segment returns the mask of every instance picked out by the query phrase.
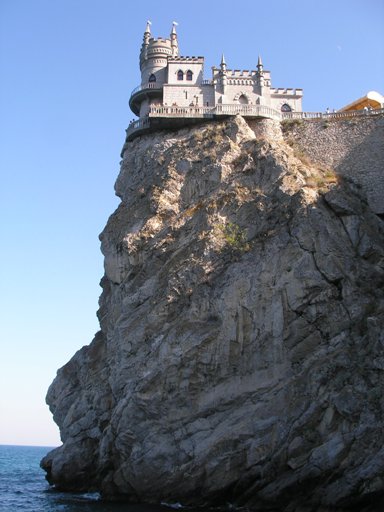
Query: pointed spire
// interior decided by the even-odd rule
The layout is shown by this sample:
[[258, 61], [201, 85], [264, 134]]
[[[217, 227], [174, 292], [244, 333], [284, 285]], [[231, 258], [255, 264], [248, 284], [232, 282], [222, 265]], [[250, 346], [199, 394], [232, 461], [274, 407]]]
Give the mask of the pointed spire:
[[172, 28], [170, 36], [171, 40], [172, 54], [172, 56], [178, 56], [179, 54], [178, 42], [177, 37], [176, 26], [179, 24], [175, 21], [173, 21], [172, 24]]
[[258, 78], [257, 77], [258, 82], [258, 85], [261, 87], [265, 86], [264, 85], [264, 76], [262, 60], [259, 54], [257, 67], [258, 73], [257, 72]]
[[143, 38], [143, 47], [141, 48], [144, 48], [146, 53], [146, 48], [148, 47], [150, 38], [151, 38], [151, 31], [150, 29], [151, 21], [148, 20], [146, 26], [146, 27]]
[[222, 72], [225, 73], [227, 69], [227, 67], [224, 54], [223, 52], [222, 56], [220, 66]]

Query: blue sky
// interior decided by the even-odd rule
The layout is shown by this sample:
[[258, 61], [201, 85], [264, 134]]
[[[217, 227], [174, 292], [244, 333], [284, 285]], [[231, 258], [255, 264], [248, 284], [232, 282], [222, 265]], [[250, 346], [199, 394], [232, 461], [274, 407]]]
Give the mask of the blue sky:
[[139, 82], [138, 54], [147, 18], [151, 20], [154, 36], [168, 36], [174, 20], [178, 22], [179, 43], [182, 55], [205, 55], [205, 78], [209, 78], [211, 65], [218, 65], [223, 51], [229, 68], [255, 69], [258, 53], [262, 56], [265, 68], [271, 70], [273, 87], [298, 87], [304, 89], [304, 110], [323, 111], [328, 107], [337, 109], [372, 90], [384, 93], [384, 0], [262, 1], [223, 2], [195, 0], [192, 7], [181, 1], [75, 0], [0, 0], [0, 173], [1, 282], [0, 307], [1, 314], [0, 401], [0, 444], [58, 445], [58, 431], [44, 402], [45, 393], [57, 370], [82, 346], [89, 343], [98, 329], [96, 315], [103, 265], [98, 236], [118, 203], [113, 188], [119, 169], [120, 152], [128, 123], [134, 117], [128, 106], [129, 93]]

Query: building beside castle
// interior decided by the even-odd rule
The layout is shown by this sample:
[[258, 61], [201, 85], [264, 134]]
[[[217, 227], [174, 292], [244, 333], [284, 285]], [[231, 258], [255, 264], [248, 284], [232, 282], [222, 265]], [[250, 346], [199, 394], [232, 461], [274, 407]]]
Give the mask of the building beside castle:
[[184, 57], [180, 55], [176, 26], [174, 22], [169, 38], [153, 38], [150, 29], [150, 22], [148, 22], [144, 34], [140, 55], [141, 84], [132, 91], [129, 103], [132, 111], [140, 119], [132, 124], [131, 131], [148, 128], [152, 119], [211, 118], [222, 115], [234, 115], [238, 113], [251, 117], [261, 117], [280, 118], [282, 112], [302, 112], [302, 89], [273, 88], [271, 84], [271, 74], [264, 67], [260, 56], [255, 70], [228, 70], [223, 54], [219, 67], [212, 67], [212, 79], [204, 79], [204, 57]]

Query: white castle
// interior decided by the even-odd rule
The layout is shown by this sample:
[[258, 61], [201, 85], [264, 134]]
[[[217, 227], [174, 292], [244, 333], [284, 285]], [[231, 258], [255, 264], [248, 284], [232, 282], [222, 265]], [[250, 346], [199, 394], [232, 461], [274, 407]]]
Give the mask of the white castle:
[[152, 38], [150, 27], [151, 23], [147, 22], [140, 54], [141, 84], [133, 90], [129, 102], [130, 108], [139, 119], [131, 123], [127, 131], [128, 140], [142, 132], [164, 126], [176, 125], [175, 120], [191, 123], [193, 119], [212, 118], [239, 114], [253, 118], [263, 117], [281, 119], [283, 113], [302, 112], [302, 89], [271, 88], [271, 72], [264, 69], [261, 58], [259, 56], [256, 70], [228, 70], [223, 54], [219, 68], [213, 66], [211, 79], [204, 79], [204, 57], [180, 57], [175, 21], [172, 27], [170, 38]]

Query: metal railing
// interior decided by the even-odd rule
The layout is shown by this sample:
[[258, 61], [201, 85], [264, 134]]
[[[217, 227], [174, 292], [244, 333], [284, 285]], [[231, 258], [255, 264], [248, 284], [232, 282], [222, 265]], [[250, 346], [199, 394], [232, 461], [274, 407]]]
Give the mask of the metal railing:
[[146, 129], [150, 127], [150, 120], [147, 116], [146, 118], [141, 118], [130, 122], [130, 123], [127, 129], [126, 130], [126, 134], [128, 138], [132, 133], [137, 131]]
[[384, 114], [384, 108], [379, 109], [375, 109], [359, 110], [351, 111], [329, 112], [321, 113], [323, 112], [282, 112], [282, 120], [307, 119], [337, 119], [358, 117], [373, 116], [381, 114]]
[[163, 84], [159, 84], [155, 82], [149, 82], [145, 84], [141, 84], [133, 89], [130, 96], [131, 97], [137, 93], [138, 92], [150, 89], [152, 90], [157, 89], [161, 90], [163, 88]]

